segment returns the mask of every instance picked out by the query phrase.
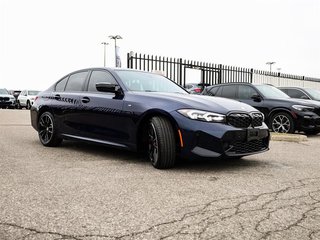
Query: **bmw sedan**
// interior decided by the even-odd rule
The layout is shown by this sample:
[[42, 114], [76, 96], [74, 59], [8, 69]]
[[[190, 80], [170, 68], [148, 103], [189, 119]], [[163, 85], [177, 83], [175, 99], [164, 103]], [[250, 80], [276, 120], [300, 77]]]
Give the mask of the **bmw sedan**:
[[45, 91], [39, 93], [31, 109], [31, 124], [38, 132], [40, 142], [45, 146], [57, 146], [65, 139], [86, 141], [134, 151], [144, 152], [154, 167], [160, 169], [173, 167], [177, 157], [185, 159], [210, 158], [235, 158], [267, 151], [269, 146], [269, 131], [263, 120], [263, 114], [247, 104], [223, 98], [191, 95], [178, 85], [164, 76], [152, 73], [126, 69], [92, 68], [77, 71], [66, 75]]

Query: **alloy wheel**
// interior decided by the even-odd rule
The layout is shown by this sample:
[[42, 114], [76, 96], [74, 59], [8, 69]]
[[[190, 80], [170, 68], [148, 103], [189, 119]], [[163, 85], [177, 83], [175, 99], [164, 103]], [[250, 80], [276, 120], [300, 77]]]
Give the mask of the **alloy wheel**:
[[272, 129], [274, 132], [283, 133], [288, 133], [291, 127], [291, 123], [289, 118], [287, 116], [280, 114], [275, 117], [272, 122]]
[[153, 164], [154, 164], [158, 161], [159, 153], [159, 147], [158, 140], [155, 128], [153, 124], [151, 122], [148, 132], [148, 148], [149, 158], [152, 163]]
[[44, 114], [43, 114], [40, 119], [39, 122], [39, 136], [42, 142], [45, 144], [49, 143], [51, 141], [53, 134], [53, 120], [50, 115]]

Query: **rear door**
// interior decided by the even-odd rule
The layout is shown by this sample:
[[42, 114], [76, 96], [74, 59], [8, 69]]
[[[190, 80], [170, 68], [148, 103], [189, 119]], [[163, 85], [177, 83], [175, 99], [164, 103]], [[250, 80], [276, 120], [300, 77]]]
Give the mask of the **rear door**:
[[84, 137], [89, 138], [89, 140], [98, 141], [112, 145], [121, 147], [125, 147], [129, 140], [129, 134], [126, 130], [128, 118], [122, 113], [124, 98], [117, 98], [114, 93], [102, 92], [97, 91], [96, 87], [96, 83], [107, 82], [107, 83], [118, 84], [117, 82], [110, 72], [104, 69], [96, 69], [91, 72], [88, 82], [87, 91], [81, 93], [80, 101], [82, 112], [80, 119], [82, 123], [82, 127], [81, 131]]
[[86, 81], [88, 74], [88, 70], [84, 71], [79, 71], [71, 74], [58, 82], [53, 93], [53, 103], [52, 105], [55, 117], [56, 117], [61, 133], [65, 134], [74, 135], [78, 135], [81, 128], [81, 122], [79, 121], [79, 117], [81, 114], [80, 93], [84, 90]]

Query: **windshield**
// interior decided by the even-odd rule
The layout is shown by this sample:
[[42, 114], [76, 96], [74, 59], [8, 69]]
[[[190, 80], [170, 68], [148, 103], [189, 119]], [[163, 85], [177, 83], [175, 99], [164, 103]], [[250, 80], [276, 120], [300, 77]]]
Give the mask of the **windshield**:
[[28, 91], [28, 95], [32, 95], [36, 96], [40, 91]]
[[0, 89], [0, 94], [9, 94], [6, 89]]
[[179, 93], [188, 94], [185, 90], [170, 80], [161, 75], [144, 72], [132, 71], [116, 70], [115, 72], [117, 73], [128, 90], [134, 91], [147, 92], [158, 92]]
[[262, 94], [265, 98], [274, 99], [290, 98], [290, 97], [279, 89], [271, 85], [255, 85], [255, 86]]
[[311, 95], [312, 99], [316, 100], [320, 100], [320, 91], [315, 89], [304, 89]]

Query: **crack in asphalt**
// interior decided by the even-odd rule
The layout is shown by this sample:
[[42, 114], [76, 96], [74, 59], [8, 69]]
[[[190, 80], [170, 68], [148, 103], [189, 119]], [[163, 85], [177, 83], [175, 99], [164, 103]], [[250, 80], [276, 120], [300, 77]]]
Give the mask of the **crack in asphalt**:
[[[26, 239], [31, 235], [46, 234], [57, 236], [57, 239], [65, 239], [84, 240], [90, 238], [111, 239], [118, 240], [142, 238], [170, 239], [183, 236], [189, 236], [197, 239], [212, 238], [235, 238], [234, 232], [228, 229], [224, 229], [224, 226], [233, 226], [232, 230], [236, 230], [238, 236], [247, 233], [254, 234], [255, 238], [263, 240], [272, 239], [275, 235], [284, 234], [289, 230], [296, 228], [304, 232], [309, 239], [315, 239], [316, 235], [320, 233], [320, 225], [314, 226], [309, 226], [307, 221], [317, 216], [320, 218], [320, 190], [319, 188], [320, 178], [307, 178], [296, 181], [293, 185], [285, 187], [279, 190], [257, 194], [222, 198], [213, 200], [205, 204], [193, 205], [192, 207], [197, 209], [190, 210], [190, 208], [185, 209], [186, 211], [182, 216], [175, 219], [150, 226], [140, 231], [127, 233], [122, 235], [84, 234], [85, 235], [60, 233], [51, 231], [40, 231], [35, 228], [20, 226], [13, 223], [5, 223], [0, 221], [0, 225], [5, 226], [22, 229], [30, 232], [20, 239]], [[288, 219], [281, 219], [281, 213], [288, 210], [293, 216]], [[289, 196], [295, 192], [301, 193], [303, 189], [306, 193], [295, 196]]]

